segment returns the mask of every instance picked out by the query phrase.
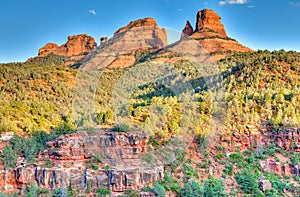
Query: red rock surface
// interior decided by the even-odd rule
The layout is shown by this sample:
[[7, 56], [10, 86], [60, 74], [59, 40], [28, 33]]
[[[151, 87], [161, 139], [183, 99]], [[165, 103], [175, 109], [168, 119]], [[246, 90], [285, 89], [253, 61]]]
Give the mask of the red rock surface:
[[[4, 169], [3, 164], [0, 162], [0, 170], [3, 174], [0, 177], [0, 187], [7, 192], [11, 192], [17, 189], [21, 190], [24, 185], [29, 185], [34, 182], [41, 188], [54, 189], [68, 186], [71, 181], [73, 188], [79, 188], [83, 195], [89, 181], [91, 185], [91, 189], [100, 188], [109, 188], [114, 192], [122, 192], [129, 189], [138, 190], [150, 183], [162, 179], [164, 171], [163, 164], [157, 164], [153, 165], [144, 161], [143, 157], [147, 150], [147, 144], [149, 137], [144, 131], [125, 132], [117, 132], [98, 130], [93, 131], [79, 131], [74, 133], [61, 136], [47, 143], [48, 148], [38, 156], [38, 163], [30, 164], [23, 163], [18, 165], [15, 169]], [[97, 156], [98, 162], [94, 161], [93, 165], [97, 166], [97, 170], [89, 166], [91, 159]]]
[[86, 34], [82, 34], [78, 35], [68, 36], [68, 41], [64, 44], [60, 46], [56, 45], [58, 44], [50, 43], [46, 44], [45, 46], [39, 49], [39, 51], [38, 56], [41, 57], [49, 55], [51, 53], [58, 55], [67, 56], [71, 56], [80, 54], [85, 52], [89, 52], [93, 50], [97, 45], [93, 37], [90, 36]]
[[136, 52], [149, 51], [153, 51], [157, 50], [167, 46], [167, 37], [166, 30], [159, 27], [154, 19], [150, 18], [144, 18], [146, 19], [141, 19], [130, 22], [128, 25], [117, 30], [112, 38], [106, 41], [94, 52], [89, 55], [83, 62], [81, 67], [82, 69], [103, 68], [124, 68], [132, 66], [136, 61], [138, 57], [134, 55]]
[[184, 38], [192, 35], [194, 30], [193, 29], [193, 28], [188, 20], [187, 22], [186, 20], [186, 25], [184, 29], [182, 31], [181, 38]]
[[126, 26], [121, 28], [115, 32], [115, 35], [137, 27], [143, 27], [147, 26], [149, 27], [158, 28], [158, 26], [156, 22], [153, 18], [143, 18], [145, 19], [140, 19], [132, 21]]
[[217, 33], [221, 36], [226, 37], [227, 35], [223, 25], [220, 20], [221, 20], [221, 17], [216, 13], [213, 10], [205, 9], [203, 10], [202, 10], [197, 13], [196, 24], [196, 30], [194, 31], [200, 31], [206, 29], [206, 28], [211, 30]]
[[235, 40], [227, 36], [224, 26], [221, 22], [221, 17], [216, 13], [213, 10], [205, 9], [197, 12], [196, 23], [196, 27], [194, 32], [191, 30], [193, 29], [188, 22], [182, 32], [182, 38], [187, 37], [193, 38], [196, 41], [205, 49], [208, 55], [212, 55], [212, 59], [215, 61], [225, 57], [232, 52], [252, 52], [253, 50], [249, 48], [242, 45]]

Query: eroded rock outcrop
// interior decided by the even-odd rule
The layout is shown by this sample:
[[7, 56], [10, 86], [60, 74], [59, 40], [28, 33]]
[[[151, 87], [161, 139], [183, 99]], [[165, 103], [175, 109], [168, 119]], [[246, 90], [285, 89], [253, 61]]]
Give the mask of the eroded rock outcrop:
[[205, 9], [204, 10], [198, 11], [196, 21], [196, 30], [194, 31], [200, 31], [207, 30], [207, 29], [215, 32], [219, 34], [220, 36], [227, 37], [226, 30], [225, 32], [224, 26], [221, 22], [221, 17], [216, 13], [213, 10]]
[[226, 35], [227, 34], [223, 24], [221, 22], [221, 17], [216, 13], [213, 10], [205, 9], [197, 12], [195, 31], [191, 33], [191, 29], [190, 24], [186, 24], [186, 25], [182, 32], [182, 37], [190, 37], [196, 41], [205, 49], [207, 54], [212, 56], [215, 61], [225, 57], [232, 52], [249, 52], [254, 51], [249, 48], [242, 45], [235, 40]]
[[153, 18], [143, 18], [145, 19], [140, 19], [132, 21], [126, 26], [121, 28], [115, 32], [115, 35], [119, 33], [126, 32], [124, 31], [130, 30], [134, 28], [141, 27], [145, 27], [145, 26], [149, 27], [158, 28], [158, 26], [156, 22]]
[[[240, 150], [242, 152], [248, 149], [255, 151], [258, 154], [263, 154], [263, 150], [267, 147], [273, 146], [282, 150], [300, 152], [300, 128], [288, 128], [290, 129], [283, 128], [276, 130], [271, 126], [265, 126], [259, 129], [252, 125], [247, 125], [244, 131], [242, 131], [239, 133], [232, 133], [232, 135], [224, 135], [219, 139], [221, 143], [227, 150], [229, 156], [233, 152]], [[292, 164], [289, 159], [278, 153], [275, 157], [271, 156], [267, 158], [260, 161], [260, 170], [264, 172], [274, 172], [283, 176], [289, 176], [294, 175], [300, 177], [300, 164]]]
[[77, 188], [84, 194], [89, 183], [91, 189], [100, 188], [108, 188], [115, 192], [121, 192], [129, 189], [133, 189], [137, 190], [147, 185], [163, 178], [164, 169], [162, 164], [154, 163], [151, 164], [144, 162], [143, 157], [147, 150], [147, 144], [149, 137], [144, 131], [125, 132], [127, 133], [99, 130], [94, 131], [81, 131], [61, 136], [47, 143], [48, 148], [38, 156], [38, 163], [20, 165], [14, 169], [4, 169], [3, 164], [1, 168], [0, 187], [5, 189], [7, 192], [22, 188], [25, 185], [29, 185], [34, 182], [41, 188], [46, 188], [52, 190], [58, 188], [67, 187], [70, 183], [73, 188]]
[[193, 28], [188, 20], [187, 22], [186, 20], [186, 25], [182, 31], [181, 38], [181, 39], [192, 35], [194, 30], [193, 29]]
[[136, 54], [142, 51], [154, 51], [167, 46], [167, 37], [166, 30], [158, 26], [156, 22], [153, 18], [145, 18], [130, 22], [127, 26], [121, 28], [115, 32], [113, 37], [100, 46], [97, 50], [86, 57], [81, 66], [82, 69], [105, 68], [125, 68], [133, 65], [138, 58], [139, 58]]
[[45, 46], [39, 49], [38, 55], [39, 57], [43, 57], [48, 55], [52, 53], [57, 55], [66, 56], [71, 56], [76, 55], [87, 52], [87, 53], [93, 50], [97, 45], [94, 38], [86, 34], [82, 34], [78, 35], [68, 36], [68, 41], [64, 44], [60, 46], [56, 45], [58, 44], [50, 43], [46, 44]]

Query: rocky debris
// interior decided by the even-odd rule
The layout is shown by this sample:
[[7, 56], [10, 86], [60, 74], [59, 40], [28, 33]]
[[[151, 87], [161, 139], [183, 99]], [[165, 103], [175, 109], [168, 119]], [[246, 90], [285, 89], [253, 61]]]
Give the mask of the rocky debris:
[[272, 185], [270, 181], [269, 180], [265, 180], [265, 178], [264, 178], [260, 180], [259, 181], [259, 186], [262, 191], [264, 191], [272, 189]]
[[192, 35], [194, 30], [193, 29], [193, 28], [188, 20], [186, 21], [186, 25], [182, 31], [181, 38], [182, 39], [186, 37], [188, 37]]
[[275, 146], [281, 149], [286, 150], [293, 150], [297, 152], [300, 152], [300, 128], [281, 129], [277, 131], [273, 131], [273, 129], [268, 127], [266, 131], [261, 133], [262, 135], [262, 142], [267, 146], [269, 146], [271, 142], [275, 144]]
[[205, 30], [207, 29], [215, 32], [219, 34], [220, 36], [227, 37], [227, 35], [223, 25], [220, 20], [221, 20], [221, 17], [216, 13], [213, 10], [205, 9], [204, 10], [198, 11], [196, 19], [196, 30], [194, 31], [200, 31]]
[[64, 44], [60, 46], [56, 45], [58, 44], [50, 43], [46, 44], [44, 47], [40, 48], [38, 53], [38, 57], [43, 57], [48, 55], [52, 53], [57, 55], [66, 56], [71, 56], [78, 55], [82, 53], [87, 53], [93, 50], [97, 45], [93, 37], [90, 36], [86, 34], [82, 34], [78, 35], [68, 36], [68, 41]]
[[292, 167], [292, 165], [287, 163], [277, 162], [273, 158], [269, 159], [266, 159], [260, 162], [260, 170], [264, 172], [274, 172], [283, 176], [287, 175], [291, 175], [293, 174], [298, 176], [298, 174], [294, 172], [295, 167]]

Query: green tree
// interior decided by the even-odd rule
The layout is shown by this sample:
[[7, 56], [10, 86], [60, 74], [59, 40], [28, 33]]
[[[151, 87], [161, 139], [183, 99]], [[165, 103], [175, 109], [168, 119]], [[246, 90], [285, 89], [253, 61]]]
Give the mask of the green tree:
[[97, 197], [106, 197], [106, 196], [111, 194], [111, 191], [109, 189], [101, 188], [96, 188], [96, 190], [95, 190], [97, 194]]
[[241, 189], [247, 194], [251, 194], [255, 195], [259, 193], [259, 185], [256, 176], [252, 171], [252, 170], [248, 168], [244, 168], [244, 169], [236, 173], [236, 179], [238, 183], [239, 184]]
[[163, 184], [162, 186], [159, 182], [156, 182], [154, 185], [154, 189], [153, 190], [156, 195], [156, 196], [161, 197], [165, 197], [166, 196], [166, 192], [164, 186], [163, 188]]
[[38, 195], [38, 188], [36, 184], [34, 183], [33, 183], [29, 186], [28, 190], [28, 194], [27, 192], [26, 197], [37, 197]]
[[179, 196], [184, 197], [202, 197], [203, 195], [203, 191], [202, 193], [201, 188], [199, 184], [199, 183], [193, 180], [192, 181], [188, 181], [190, 182], [184, 184], [184, 186], [180, 191]]
[[16, 162], [16, 158], [17, 158], [16, 154], [13, 149], [12, 146], [10, 146], [6, 145], [4, 148], [3, 152], [3, 156], [2, 160], [4, 163], [5, 168], [11, 168], [15, 167]]
[[225, 189], [225, 187], [222, 181], [214, 178], [215, 177], [210, 176], [207, 180], [204, 181], [203, 186], [203, 191], [204, 197], [213, 197], [226, 196]]

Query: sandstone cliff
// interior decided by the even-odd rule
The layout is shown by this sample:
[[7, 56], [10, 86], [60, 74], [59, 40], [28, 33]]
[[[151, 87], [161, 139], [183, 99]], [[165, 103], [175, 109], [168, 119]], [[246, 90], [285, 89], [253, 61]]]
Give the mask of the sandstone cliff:
[[[212, 55], [214, 60], [217, 60], [226, 57], [228, 52], [249, 52], [254, 51], [249, 48], [242, 45], [235, 40], [227, 36], [224, 26], [221, 22], [221, 17], [216, 13], [213, 10], [205, 9], [197, 13], [196, 21], [196, 26], [195, 31], [191, 33], [191, 28], [188, 22], [182, 32], [182, 35], [191, 36], [189, 37], [193, 39], [199, 42], [199, 43], [206, 51]], [[184, 37], [186, 36], [181, 36]]]
[[101, 68], [125, 68], [133, 65], [138, 58], [136, 54], [146, 50], [153, 51], [167, 46], [167, 37], [165, 29], [160, 29], [155, 20], [151, 18], [145, 18], [130, 22], [127, 26], [121, 28], [115, 32], [113, 37], [105, 42], [95, 51], [87, 56], [83, 62], [81, 67], [82, 69]]
[[213, 10], [205, 9], [203, 10], [202, 10], [197, 13], [196, 21], [196, 30], [194, 31], [201, 31], [207, 29], [209, 29], [219, 34], [220, 36], [227, 37], [227, 35], [223, 25], [220, 20], [221, 20], [221, 17], [216, 13]]
[[[6, 169], [0, 164], [1, 175], [0, 180], [0, 188], [2, 188], [7, 192], [11, 192], [22, 189], [24, 185], [29, 185], [34, 182], [41, 188], [52, 190], [57, 188], [66, 187], [71, 184], [73, 188], [79, 189], [81, 195], [86, 194], [88, 184], [92, 189], [99, 188], [107, 188], [116, 193], [125, 191], [129, 189], [137, 190], [147, 185], [161, 179], [164, 175], [164, 164], [144, 160], [147, 152], [147, 145], [149, 137], [144, 131], [120, 132], [113, 132], [109, 130], [96, 130], [94, 131], [79, 131], [74, 133], [61, 136], [47, 143], [47, 149], [38, 155], [38, 161], [34, 164], [28, 164], [20, 159], [16, 168], [12, 169]], [[216, 140], [216, 143], [220, 143], [226, 150], [226, 157], [239, 150], [242, 151], [251, 149], [259, 152], [263, 146], [267, 147], [274, 143], [275, 147], [284, 150], [289, 150], [300, 151], [300, 128], [282, 129], [275, 132], [268, 131], [268, 128], [259, 130], [255, 127], [248, 125], [246, 131], [239, 133], [235, 133], [230, 136], [223, 136]], [[277, 161], [272, 157], [268, 157], [259, 161], [259, 170], [263, 172], [275, 172], [282, 176], [289, 176], [294, 175], [300, 177], [300, 168], [296, 165], [289, 162], [285, 157], [278, 155], [281, 161]], [[196, 148], [196, 141], [187, 152], [193, 155], [194, 160], [203, 150]], [[212, 164], [208, 167], [217, 173], [222, 172], [216, 165]], [[209, 147], [210, 154], [215, 154], [215, 147]], [[198, 171], [205, 176], [204, 172]]]
[[60, 46], [54, 43], [47, 43], [46, 45], [39, 49], [38, 56], [33, 58], [28, 58], [27, 62], [35, 64], [44, 65], [68, 66], [74, 65], [84, 58], [85, 56], [97, 47], [97, 43], [95, 42], [94, 38], [86, 34], [82, 34], [78, 35], [69, 36], [68, 41], [64, 44]]
[[41, 57], [49, 55], [51, 53], [58, 55], [67, 56], [71, 56], [78, 55], [82, 53], [87, 53], [91, 51], [97, 46], [97, 44], [94, 39], [94, 38], [86, 34], [82, 34], [78, 35], [68, 36], [68, 41], [64, 44], [60, 46], [56, 45], [58, 44], [50, 43], [46, 44], [45, 46], [39, 49], [38, 56]]
[[127, 133], [98, 130], [95, 131], [81, 131], [61, 136], [47, 143], [48, 148], [39, 155], [37, 164], [26, 164], [26, 162], [20, 160], [18, 166], [14, 169], [5, 169], [1, 164], [0, 188], [4, 188], [6, 192], [14, 191], [32, 183], [36, 183], [41, 188], [52, 190], [57, 188], [66, 187], [70, 184], [81, 191], [81, 195], [86, 193], [88, 183], [92, 190], [96, 188], [108, 188], [115, 192], [121, 192], [130, 189], [139, 189], [158, 180], [162, 179], [164, 171], [163, 165], [156, 163], [149, 164], [142, 159], [147, 150], [147, 144], [149, 137], [144, 131], [125, 132]]

